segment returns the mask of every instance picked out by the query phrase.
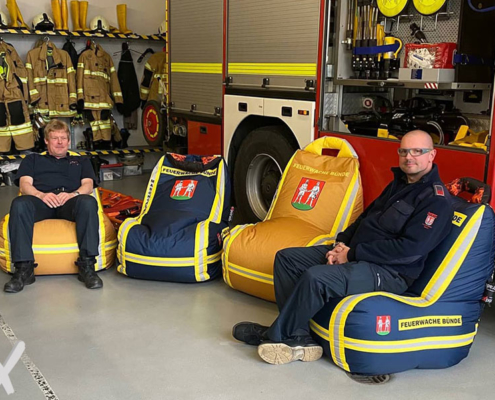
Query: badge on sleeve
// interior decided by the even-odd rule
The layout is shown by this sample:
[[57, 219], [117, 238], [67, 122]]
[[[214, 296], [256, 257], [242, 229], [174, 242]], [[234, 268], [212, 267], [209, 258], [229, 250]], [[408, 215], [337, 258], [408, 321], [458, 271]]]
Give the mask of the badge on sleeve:
[[427, 216], [423, 225], [425, 229], [430, 229], [432, 226], [434, 222], [437, 217], [437, 215], [433, 213], [429, 212], [428, 212]]
[[437, 196], [441, 196], [444, 197], [445, 195], [443, 186], [439, 185], [434, 185], [435, 193]]

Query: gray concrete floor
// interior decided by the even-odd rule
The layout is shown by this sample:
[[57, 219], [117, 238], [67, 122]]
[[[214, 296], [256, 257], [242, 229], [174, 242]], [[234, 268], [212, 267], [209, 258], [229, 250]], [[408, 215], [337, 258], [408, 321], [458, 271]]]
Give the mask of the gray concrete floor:
[[[298, 362], [282, 366], [272, 366], [258, 359], [256, 348], [237, 343], [231, 336], [231, 328], [236, 322], [247, 320], [270, 324], [278, 313], [275, 305], [232, 290], [220, 280], [203, 284], [180, 284], [135, 280], [120, 275], [113, 269], [101, 273], [105, 288], [95, 291], [88, 290], [73, 276], [38, 277], [35, 284], [14, 296], [0, 291], [0, 314], [6, 323], [1, 327], [5, 334], [0, 334], [0, 363], [4, 360], [11, 348], [7, 324], [18, 339], [26, 342], [26, 353], [60, 400], [100, 400], [223, 399], [227, 400], [248, 399], [380, 399], [457, 400], [485, 399], [493, 397], [495, 362], [495, 312], [490, 309], [483, 316], [478, 335], [468, 358], [456, 366], [443, 370], [415, 370], [395, 375], [389, 384], [378, 386], [365, 386], [352, 381], [327, 358], [308, 364]], [[16, 392], [8, 397], [0, 387], [0, 398], [35, 400], [55, 397], [45, 397], [23, 363], [19, 362], [10, 374]], [[104, 187], [142, 198], [148, 177], [126, 177], [123, 181], [105, 182]], [[0, 192], [0, 214], [4, 215], [17, 191], [16, 187], [1, 187]], [[9, 280], [8, 275], [0, 272], [0, 288]]]

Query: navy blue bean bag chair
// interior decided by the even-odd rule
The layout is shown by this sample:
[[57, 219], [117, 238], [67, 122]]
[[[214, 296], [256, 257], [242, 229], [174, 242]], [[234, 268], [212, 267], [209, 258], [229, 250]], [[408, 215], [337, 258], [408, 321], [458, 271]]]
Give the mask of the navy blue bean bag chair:
[[168, 153], [155, 166], [148, 185], [140, 217], [126, 219], [119, 229], [118, 272], [134, 278], [179, 282], [203, 282], [217, 277], [221, 273], [222, 231], [228, 227], [227, 222], [230, 209], [230, 183], [225, 162], [221, 156], [212, 156], [204, 157], [192, 155], [186, 156]]
[[426, 369], [445, 368], [457, 364], [467, 356], [476, 334], [482, 307], [482, 299], [486, 283], [492, 273], [494, 265], [494, 213], [488, 205], [471, 204], [459, 199], [454, 199], [455, 214], [451, 233], [427, 259], [424, 271], [404, 295], [398, 295], [382, 292], [374, 292], [351, 296], [328, 303], [313, 319], [310, 324], [315, 337], [323, 347], [325, 352], [340, 368], [352, 373], [367, 375], [389, 374], [416, 368]]

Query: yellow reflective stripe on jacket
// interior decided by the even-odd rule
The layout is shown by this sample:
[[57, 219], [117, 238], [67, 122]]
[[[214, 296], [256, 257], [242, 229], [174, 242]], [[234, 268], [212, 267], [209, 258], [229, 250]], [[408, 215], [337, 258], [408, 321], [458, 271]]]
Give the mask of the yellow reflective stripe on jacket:
[[46, 110], [49, 114], [51, 116], [73, 116], [77, 114], [77, 111], [75, 110], [63, 111], [50, 110]]
[[54, 79], [47, 79], [47, 83], [50, 84], [54, 84], [58, 83], [67, 84], [68, 82], [67, 78], [56, 78]]
[[84, 75], [86, 75], [97, 76], [102, 77], [107, 80], [110, 80], [109, 76], [106, 73], [98, 71], [84, 70]]
[[84, 68], [84, 63], [78, 63], [77, 66], [77, 68]]
[[298, 76], [316, 76], [316, 63], [228, 63], [228, 70], [229, 74], [264, 75], [275, 75]]
[[39, 93], [37, 89], [33, 89], [29, 91], [29, 94], [32, 96], [39, 94]]
[[73, 67], [69, 67], [68, 69], [67, 67], [67, 71], [68, 75], [70, 73], [75, 73], [75, 69]]
[[19, 77], [19, 79], [22, 83], [26, 84], [28, 83], [28, 79], [23, 77]]
[[111, 104], [102, 102], [103, 103], [93, 103], [85, 102], [85, 108], [104, 109], [110, 109], [114, 107]]
[[122, 92], [113, 92], [114, 99], [116, 97], [122, 97]]
[[77, 98], [77, 94], [75, 93], [70, 93], [69, 96], [71, 98]]
[[142, 86], [140, 90], [141, 92], [141, 93], [145, 94], [149, 94], [150, 90], [143, 87]]
[[46, 82], [47, 81], [47, 77], [35, 77], [33, 80], [34, 83]]
[[115, 67], [113, 65], [110, 69], [111, 74], [112, 73], [116, 71]]
[[83, 94], [83, 88], [78, 88], [77, 91], [78, 94]]
[[25, 63], [25, 67], [28, 69], [32, 69], [32, 64], [30, 63]]
[[349, 296], [340, 301], [333, 311], [329, 324], [329, 343], [333, 361], [344, 370], [349, 371], [349, 366], [346, 360], [345, 353], [346, 344], [344, 334], [345, 324], [348, 316], [356, 306], [360, 302], [368, 298], [378, 296], [390, 298], [399, 302], [416, 307], [424, 308], [433, 305], [440, 298], [447, 288], [463, 263], [478, 233], [481, 224], [485, 206], [480, 206], [479, 208], [471, 218], [460, 234], [423, 291], [420, 297], [412, 297], [396, 295], [391, 293], [383, 292], [374, 292], [357, 295]]
[[222, 63], [171, 63], [171, 72], [192, 73], [215, 74], [222, 74]]

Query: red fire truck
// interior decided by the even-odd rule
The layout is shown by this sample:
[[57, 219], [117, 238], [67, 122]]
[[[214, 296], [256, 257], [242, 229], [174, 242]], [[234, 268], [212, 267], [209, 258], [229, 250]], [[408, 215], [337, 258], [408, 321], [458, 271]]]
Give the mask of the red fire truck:
[[493, 61], [495, 53], [495, 38], [489, 25], [495, 20], [495, 0], [478, 0], [474, 6], [470, 0], [341, 0], [167, 0], [167, 34], [169, 55], [166, 97], [168, 128], [165, 138], [169, 148], [183, 147], [191, 154], [222, 154], [226, 157], [233, 179], [235, 204], [246, 222], [263, 219], [269, 207], [284, 167], [295, 150], [324, 135], [346, 138], [359, 154], [366, 206], [374, 199], [391, 179], [390, 167], [397, 165], [398, 138], [410, 129], [423, 129], [431, 134], [439, 151], [436, 159], [444, 183], [458, 177], [469, 176], [494, 186], [495, 158], [492, 154], [495, 146], [490, 139], [495, 126], [493, 120]]

